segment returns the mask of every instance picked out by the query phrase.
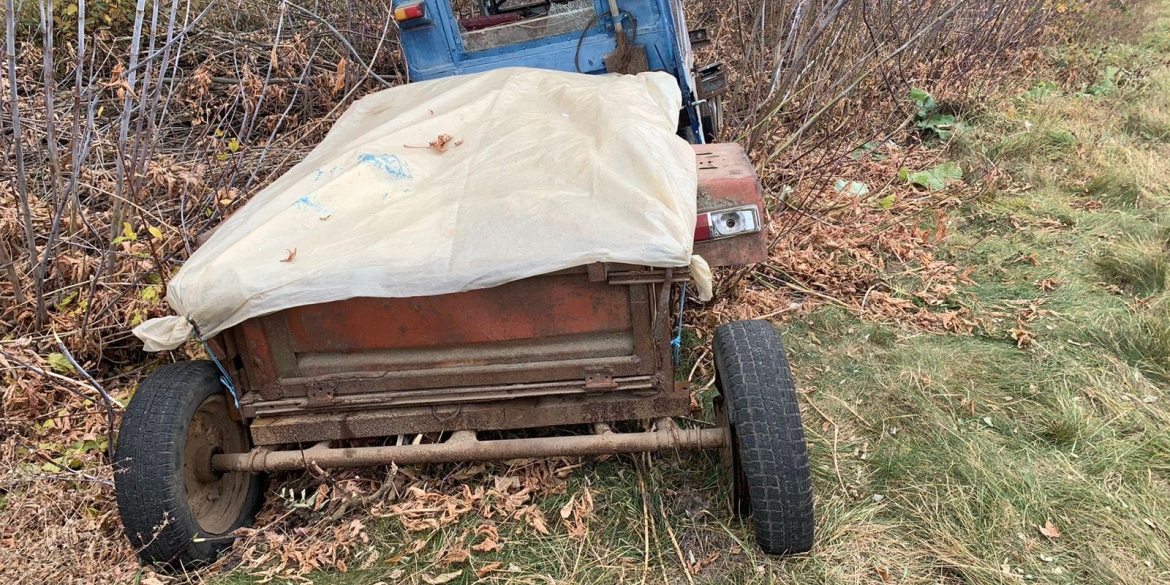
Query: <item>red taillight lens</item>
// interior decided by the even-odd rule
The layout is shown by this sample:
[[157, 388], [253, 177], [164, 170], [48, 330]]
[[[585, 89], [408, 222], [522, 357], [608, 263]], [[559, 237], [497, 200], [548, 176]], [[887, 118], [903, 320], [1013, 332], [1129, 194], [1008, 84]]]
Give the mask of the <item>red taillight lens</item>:
[[425, 5], [422, 1], [413, 4], [402, 6], [394, 10], [394, 19], [398, 22], [402, 22], [424, 17], [425, 15]]
[[756, 205], [751, 205], [729, 209], [708, 212], [698, 215], [695, 232], [695, 241], [703, 241], [759, 232], [761, 228], [759, 211]]

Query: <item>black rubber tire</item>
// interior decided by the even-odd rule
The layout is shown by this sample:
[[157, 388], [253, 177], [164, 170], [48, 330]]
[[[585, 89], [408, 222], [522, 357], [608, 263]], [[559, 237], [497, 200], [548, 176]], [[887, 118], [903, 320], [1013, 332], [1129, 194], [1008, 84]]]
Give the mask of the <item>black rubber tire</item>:
[[734, 322], [720, 327], [715, 332], [714, 350], [719, 388], [727, 404], [727, 416], [736, 443], [733, 448], [746, 479], [750, 511], [759, 546], [765, 553], [776, 555], [808, 552], [813, 546], [815, 523], [809, 461], [797, 395], [785, 349], [779, 334], [769, 322], [755, 320]]
[[168, 566], [172, 568], [193, 567], [214, 561], [234, 540], [228, 535], [237, 528], [250, 525], [263, 502], [263, 478], [258, 475], [250, 476], [238, 515], [229, 529], [212, 535], [202, 529], [191, 509], [184, 480], [184, 453], [189, 429], [197, 411], [204, 402], [224, 393], [218, 370], [210, 361], [189, 361], [166, 365], [145, 379], [134, 394], [123, 416], [119, 431], [115, 456], [115, 484], [117, 501], [125, 534], [143, 562]]

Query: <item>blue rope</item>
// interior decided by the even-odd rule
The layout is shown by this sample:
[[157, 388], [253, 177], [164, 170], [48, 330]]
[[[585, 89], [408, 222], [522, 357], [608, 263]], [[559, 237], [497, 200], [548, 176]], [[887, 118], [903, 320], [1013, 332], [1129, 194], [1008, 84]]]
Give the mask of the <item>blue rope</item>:
[[673, 355], [674, 363], [677, 364], [680, 358], [683, 326], [683, 312], [685, 305], [687, 290], [687, 284], [683, 282], [680, 298], [680, 302], [678, 316], [677, 335], [670, 343], [673, 348]]
[[194, 322], [190, 319], [188, 320], [192, 327], [196, 338], [203, 346], [206, 352], [218, 369], [220, 373], [220, 381], [226, 388], [232, 396], [236, 410], [240, 411], [240, 405], [237, 392], [226, 369], [218, 359], [214, 352], [203, 338]]

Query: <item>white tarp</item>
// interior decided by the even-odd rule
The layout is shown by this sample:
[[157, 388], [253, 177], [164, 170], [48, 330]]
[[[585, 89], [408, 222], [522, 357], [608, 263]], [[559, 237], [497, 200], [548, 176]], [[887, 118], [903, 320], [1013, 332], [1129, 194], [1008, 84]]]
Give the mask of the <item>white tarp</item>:
[[[306, 158], [231, 216], [170, 280], [166, 300], [177, 315], [149, 320], [133, 330], [150, 352], [174, 348], [192, 336], [191, 319], [207, 338], [247, 319], [292, 307], [359, 297], [402, 297], [434, 295], [495, 286], [519, 279], [594, 262], [612, 262], [664, 267], [690, 266], [696, 215], [697, 174], [693, 149], [675, 133], [682, 98], [676, 80], [666, 73], [652, 72], [631, 76], [596, 76], [532, 69], [512, 68], [405, 85], [366, 96], [348, 108], [322, 142]], [[710, 270], [696, 257], [692, 268], [702, 297], [710, 298]], [[450, 135], [444, 151], [428, 145]]]

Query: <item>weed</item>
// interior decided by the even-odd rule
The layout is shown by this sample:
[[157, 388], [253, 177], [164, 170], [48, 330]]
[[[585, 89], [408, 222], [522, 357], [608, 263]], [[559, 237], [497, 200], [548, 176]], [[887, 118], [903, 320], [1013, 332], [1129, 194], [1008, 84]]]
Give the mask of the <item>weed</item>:
[[1087, 329], [1088, 338], [1108, 349], [1125, 362], [1159, 384], [1170, 384], [1170, 299], [1162, 297], [1137, 310], [1114, 312], [1103, 317]]
[[953, 115], [939, 112], [939, 106], [932, 95], [922, 89], [914, 88], [909, 92], [909, 99], [919, 108], [915, 115], [916, 125], [919, 130], [931, 138], [943, 141], [949, 140], [956, 133], [965, 130], [966, 126]]
[[1085, 193], [1093, 198], [1114, 206], [1131, 208], [1139, 206], [1143, 200], [1143, 191], [1138, 179], [1129, 174], [1108, 171], [1096, 177], [1085, 186]]
[[1094, 260], [1094, 264], [1099, 273], [1109, 282], [1138, 295], [1149, 295], [1165, 291], [1170, 281], [1170, 256], [1164, 242], [1151, 239], [1129, 237], [1110, 246]]

